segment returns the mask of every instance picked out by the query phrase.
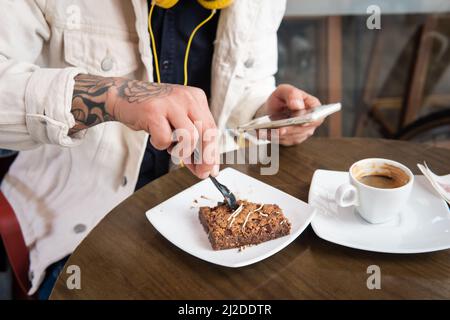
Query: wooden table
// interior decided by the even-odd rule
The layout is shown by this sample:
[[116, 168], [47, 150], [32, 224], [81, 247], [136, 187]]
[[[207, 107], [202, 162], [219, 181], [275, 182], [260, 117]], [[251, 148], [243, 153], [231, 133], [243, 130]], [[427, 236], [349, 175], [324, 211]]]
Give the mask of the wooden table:
[[[70, 258], [66, 265], [78, 265], [81, 269], [81, 290], [68, 290], [66, 286], [67, 274], [63, 270], [51, 295], [52, 299], [311, 299], [335, 299], [450, 298], [450, 250], [423, 254], [403, 255], [366, 252], [337, 245], [318, 238], [310, 227], [296, 240], [282, 251], [263, 261], [250, 266], [236, 269], [217, 266], [191, 256], [171, 244], [156, 231], [145, 217], [146, 210], [173, 196], [198, 181], [185, 169], [180, 169], [160, 178], [133, 195], [108, 214], [81, 244]], [[311, 178], [316, 169], [346, 170], [356, 160], [368, 157], [382, 157], [400, 161], [417, 173], [416, 163], [424, 160], [440, 174], [450, 172], [450, 150], [431, 148], [421, 145], [395, 141], [363, 139], [311, 139], [296, 147], [282, 148], [280, 153], [280, 170], [276, 176], [260, 176], [258, 166], [244, 165], [233, 167], [274, 186], [306, 202]], [[368, 290], [366, 284], [368, 276], [367, 267], [373, 263], [381, 267], [381, 290]]]

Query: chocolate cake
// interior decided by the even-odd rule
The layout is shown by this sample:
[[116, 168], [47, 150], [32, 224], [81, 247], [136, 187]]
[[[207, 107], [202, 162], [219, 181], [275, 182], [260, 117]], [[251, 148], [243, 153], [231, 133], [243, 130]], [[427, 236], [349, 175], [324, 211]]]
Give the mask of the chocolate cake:
[[199, 211], [199, 217], [200, 221], [208, 235], [211, 245], [214, 250], [219, 250], [244, 247], [250, 245], [254, 245], [290, 234], [291, 225], [283, 214], [279, 206], [274, 204], [258, 204], [245, 201], [238, 201], [239, 208], [233, 212], [227, 205], [222, 204], [212, 208], [208, 207], [201, 207]]

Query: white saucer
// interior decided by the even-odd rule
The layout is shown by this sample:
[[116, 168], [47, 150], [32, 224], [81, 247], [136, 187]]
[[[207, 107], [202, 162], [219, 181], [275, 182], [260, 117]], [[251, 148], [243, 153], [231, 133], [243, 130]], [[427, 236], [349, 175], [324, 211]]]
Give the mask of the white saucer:
[[309, 204], [316, 208], [317, 212], [311, 224], [315, 233], [321, 238], [331, 242], [353, 248], [376, 252], [395, 253], [421, 253], [442, 250], [450, 248], [450, 211], [447, 205], [430, 185], [424, 176], [415, 176], [414, 186], [408, 203], [396, 219], [383, 224], [371, 224], [367, 222], [352, 208], [339, 208], [334, 200], [335, 191], [342, 184], [348, 182], [348, 173], [339, 171], [317, 170], [314, 174], [309, 193]]

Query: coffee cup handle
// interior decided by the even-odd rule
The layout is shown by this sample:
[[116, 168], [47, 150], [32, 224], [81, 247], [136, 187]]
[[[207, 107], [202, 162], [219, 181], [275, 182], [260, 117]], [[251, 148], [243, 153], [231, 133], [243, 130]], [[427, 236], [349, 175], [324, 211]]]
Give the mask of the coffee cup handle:
[[335, 200], [337, 204], [341, 207], [347, 207], [359, 205], [358, 204], [357, 189], [352, 185], [347, 183], [347, 184], [340, 185], [335, 194]]

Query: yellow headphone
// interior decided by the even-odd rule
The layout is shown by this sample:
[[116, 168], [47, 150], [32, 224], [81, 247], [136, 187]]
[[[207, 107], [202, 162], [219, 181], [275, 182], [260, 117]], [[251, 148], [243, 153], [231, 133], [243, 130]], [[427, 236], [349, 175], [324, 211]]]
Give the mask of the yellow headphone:
[[[233, 0], [196, 0], [206, 9], [212, 10], [217, 9], [223, 9], [227, 7], [233, 3]], [[153, 0], [154, 4], [159, 7], [166, 9], [168, 9], [174, 6], [178, 3], [179, 0]]]
[[[205, 24], [212, 19], [218, 9], [223, 9], [231, 5], [234, 0], [197, 0], [200, 5], [207, 9], [211, 10], [211, 14], [207, 18], [194, 28], [189, 38], [186, 50], [184, 62], [184, 85], [187, 85], [188, 81], [188, 76], [187, 72], [189, 53], [192, 41], [197, 31]], [[159, 83], [161, 82], [158, 58], [156, 48], [155, 38], [153, 32], [151, 24], [151, 20], [154, 8], [156, 6], [166, 9], [171, 8], [177, 4], [179, 0], [153, 0], [151, 6], [148, 18], [148, 23], [151, 42], [156, 71], [157, 81]]]

